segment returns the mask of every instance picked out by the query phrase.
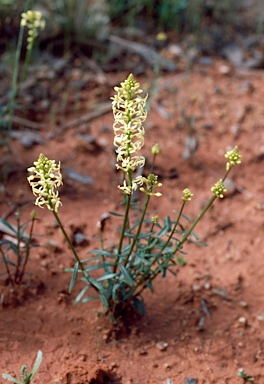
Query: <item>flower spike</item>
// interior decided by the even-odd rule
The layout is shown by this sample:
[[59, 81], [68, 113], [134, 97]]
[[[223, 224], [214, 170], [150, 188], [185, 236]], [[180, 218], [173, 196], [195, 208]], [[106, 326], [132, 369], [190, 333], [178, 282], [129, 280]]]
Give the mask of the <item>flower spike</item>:
[[53, 211], [58, 212], [58, 209], [61, 204], [58, 191], [55, 190], [64, 183], [62, 181], [62, 176], [60, 170], [60, 163], [57, 165], [54, 160], [50, 160], [41, 153], [38, 160], [34, 163], [34, 167], [28, 168], [28, 171], [32, 173], [27, 179], [32, 189], [33, 193], [37, 198], [35, 204], [41, 208], [46, 205], [48, 209]]

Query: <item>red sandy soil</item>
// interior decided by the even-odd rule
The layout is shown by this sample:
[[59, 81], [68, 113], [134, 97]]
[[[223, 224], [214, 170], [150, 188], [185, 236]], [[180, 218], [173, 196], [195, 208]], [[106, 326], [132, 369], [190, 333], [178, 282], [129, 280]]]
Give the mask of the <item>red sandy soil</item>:
[[[264, 74], [261, 70], [244, 72], [232, 70], [226, 75], [220, 69], [222, 62], [216, 60], [212, 67], [195, 66], [192, 72], [185, 74], [161, 75], [150, 98], [150, 109], [145, 126], [146, 130], [144, 153], [148, 157], [151, 146], [157, 142], [162, 150], [157, 159], [157, 173], [162, 176], [162, 197], [152, 199], [151, 211], [163, 219], [169, 214], [174, 220], [174, 210], [179, 208], [183, 189], [189, 187], [194, 194], [192, 202], [188, 203], [186, 214], [194, 220], [211, 195], [210, 188], [225, 172], [224, 152], [237, 144], [243, 157], [242, 164], [234, 168], [230, 175], [231, 189], [223, 200], [218, 199], [196, 229], [200, 240], [207, 243], [207, 248], [187, 244], [187, 266], [176, 268], [177, 276], [170, 274], [164, 279], [158, 278], [154, 285], [155, 293], [145, 292], [146, 315], [133, 325], [129, 333], [115, 340], [107, 341], [110, 327], [97, 313], [102, 309], [99, 302], [73, 305], [82, 283], [76, 285], [72, 294], [67, 294], [71, 275], [63, 270], [73, 265], [74, 261], [50, 212], [36, 207], [39, 219], [34, 232], [42, 237], [35, 237], [42, 247], [33, 249], [24, 283], [14, 289], [6, 287], [3, 279], [0, 288], [1, 303], [0, 330], [0, 371], [16, 375], [24, 363], [31, 369], [38, 350], [43, 351], [43, 361], [34, 383], [83, 384], [90, 383], [151, 384], [185, 384], [187, 378], [194, 378], [198, 384], [242, 384], [244, 380], [236, 375], [241, 367], [250, 376], [254, 376], [256, 384], [264, 384], [264, 249], [262, 244], [264, 225], [263, 167], [264, 155]], [[88, 239], [85, 246], [77, 248], [82, 259], [89, 250], [99, 246], [99, 237], [96, 225], [102, 214], [111, 211], [120, 211], [121, 194], [117, 187], [120, 175], [115, 171], [115, 155], [113, 149], [112, 112], [64, 131], [63, 123], [55, 130], [49, 122], [48, 116], [43, 137], [50, 133], [51, 140], [42, 145], [37, 145], [29, 150], [14, 141], [12, 147], [14, 155], [11, 159], [13, 171], [1, 192], [1, 216], [8, 212], [10, 203], [34, 201], [26, 179], [26, 168], [32, 165], [41, 152], [50, 158], [61, 162], [62, 171], [70, 168], [94, 178], [94, 184], [87, 186], [71, 180], [65, 175], [61, 194], [62, 206], [59, 211], [61, 219], [70, 233], [76, 228], [81, 228]], [[183, 115], [188, 117], [195, 116], [194, 127], [199, 146], [192, 160], [182, 161], [185, 140], [189, 130], [188, 123], [184, 122]], [[111, 245], [115, 242], [117, 222], [111, 219], [106, 226], [106, 244]], [[94, 135], [97, 145], [88, 145], [78, 138], [79, 133]], [[119, 74], [109, 78], [111, 85], [120, 83], [128, 74]], [[152, 83], [150, 78], [137, 78], [143, 89], [148, 89]], [[82, 106], [89, 106], [89, 93], [83, 95]], [[28, 218], [31, 207], [23, 211], [23, 218]], [[65, 122], [78, 116], [69, 115]], [[109, 86], [109, 94], [114, 93]]]

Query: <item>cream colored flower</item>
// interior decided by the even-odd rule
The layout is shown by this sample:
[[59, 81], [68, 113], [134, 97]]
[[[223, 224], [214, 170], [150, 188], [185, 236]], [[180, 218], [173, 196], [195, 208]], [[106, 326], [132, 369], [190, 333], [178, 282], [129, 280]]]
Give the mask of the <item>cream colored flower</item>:
[[145, 120], [147, 116], [147, 112], [145, 107], [147, 96], [143, 99], [138, 95], [143, 92], [139, 88], [139, 84], [135, 81], [134, 77], [131, 73], [126, 80], [122, 82], [120, 87], [115, 87], [116, 95], [110, 99], [112, 99], [112, 104], [114, 119], [113, 129], [115, 134], [114, 141], [114, 145], [118, 148], [116, 149], [117, 157], [117, 168], [122, 170], [126, 173], [131, 173], [138, 167], [143, 167], [145, 163], [145, 159], [143, 156], [133, 155], [139, 152], [144, 144], [144, 136], [145, 132], [142, 124]]
[[35, 204], [42, 208], [45, 204], [48, 209], [57, 212], [58, 208], [61, 204], [58, 192], [56, 189], [63, 184], [62, 180], [62, 176], [60, 170], [60, 163], [57, 165], [54, 160], [50, 160], [41, 153], [38, 160], [34, 163], [34, 167], [28, 168], [28, 171], [32, 173], [27, 179], [32, 189], [33, 193], [37, 198]]
[[146, 188], [142, 187], [140, 187], [140, 191], [144, 192], [146, 195], [151, 196], [155, 196], [159, 197], [163, 195], [159, 192], [153, 192], [157, 187], [161, 187], [163, 183], [159, 183], [158, 180], [158, 176], [157, 176], [153, 174], [149, 174], [147, 178], [143, 177], [139, 177], [142, 179], [138, 179], [138, 184], [141, 185], [145, 184], [146, 186]]
[[45, 21], [42, 16], [42, 12], [33, 10], [28, 10], [27, 12], [23, 12], [21, 15], [21, 23], [20, 21], [21, 26], [26, 27], [24, 26], [28, 27], [27, 48], [28, 50], [32, 49], [34, 41], [38, 35], [39, 34], [39, 30], [43, 30], [45, 27]]

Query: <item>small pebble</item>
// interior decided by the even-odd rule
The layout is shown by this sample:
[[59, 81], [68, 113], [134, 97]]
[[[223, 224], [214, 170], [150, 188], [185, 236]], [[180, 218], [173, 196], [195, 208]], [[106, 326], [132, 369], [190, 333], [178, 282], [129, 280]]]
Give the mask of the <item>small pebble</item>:
[[257, 316], [257, 318], [260, 322], [264, 322], [264, 314], [261, 314]]
[[168, 343], [163, 341], [160, 341], [156, 343], [156, 348], [161, 351], [166, 351], [169, 344]]
[[246, 327], [247, 325], [247, 320], [244, 316], [240, 316], [242, 317], [239, 317], [238, 322], [240, 326]]
[[247, 308], [248, 307], [248, 303], [246, 301], [242, 300], [240, 300], [239, 305], [243, 308]]
[[201, 286], [197, 284], [193, 284], [192, 287], [193, 291], [200, 291], [201, 290]]

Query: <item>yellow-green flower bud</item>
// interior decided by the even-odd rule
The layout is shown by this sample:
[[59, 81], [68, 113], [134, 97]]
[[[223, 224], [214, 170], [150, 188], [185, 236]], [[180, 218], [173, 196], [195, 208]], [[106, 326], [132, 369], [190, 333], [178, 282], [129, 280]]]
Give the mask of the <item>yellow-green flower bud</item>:
[[[140, 177], [136, 179], [138, 184], [141, 185], [146, 184], [146, 189], [143, 187], [140, 188], [140, 192], [141, 191], [146, 194], [146, 195], [151, 196], [153, 195], [159, 197], [163, 195], [159, 192], [154, 193], [153, 190], [158, 187], [162, 187], [162, 183], [159, 183], [158, 180], [158, 176], [157, 176], [153, 174], [149, 174], [147, 178], [141, 177]], [[142, 179], [139, 179], [140, 178]]]
[[186, 188], [186, 189], [183, 190], [183, 195], [182, 199], [184, 202], [191, 201], [191, 199], [193, 195], [190, 190]]
[[226, 165], [226, 169], [227, 171], [230, 170], [231, 166], [232, 168], [233, 166], [241, 163], [241, 159], [242, 157], [239, 152], [237, 146], [236, 146], [231, 150], [226, 152], [225, 157], [229, 160]]
[[158, 221], [158, 215], [156, 215], [151, 218], [152, 223], [156, 224]]
[[222, 179], [220, 179], [211, 189], [211, 190], [215, 196], [219, 198], [223, 198], [224, 197], [224, 193], [228, 190], [225, 189], [224, 183]]
[[158, 144], [156, 142], [156, 144], [152, 146], [151, 151], [154, 156], [156, 156], [160, 153], [160, 149]]
[[46, 205], [48, 209], [57, 212], [58, 208], [61, 204], [58, 192], [56, 189], [63, 184], [62, 181], [62, 176], [60, 170], [60, 163], [57, 165], [54, 160], [50, 160], [41, 153], [38, 160], [34, 163], [34, 167], [28, 168], [28, 171], [32, 173], [27, 179], [32, 189], [33, 194], [37, 197], [35, 204], [43, 209], [43, 205]]
[[37, 216], [37, 214], [35, 210], [32, 210], [30, 215], [32, 220], [35, 220]]

